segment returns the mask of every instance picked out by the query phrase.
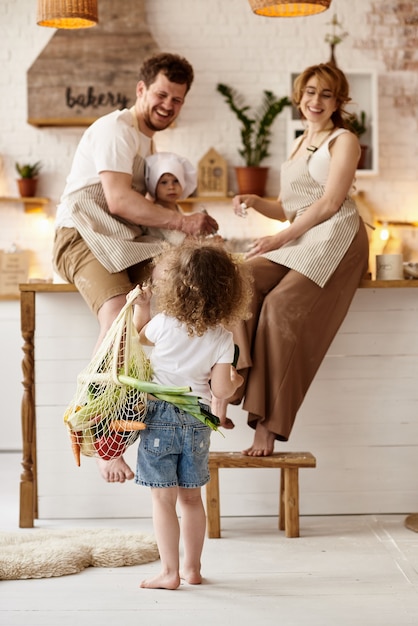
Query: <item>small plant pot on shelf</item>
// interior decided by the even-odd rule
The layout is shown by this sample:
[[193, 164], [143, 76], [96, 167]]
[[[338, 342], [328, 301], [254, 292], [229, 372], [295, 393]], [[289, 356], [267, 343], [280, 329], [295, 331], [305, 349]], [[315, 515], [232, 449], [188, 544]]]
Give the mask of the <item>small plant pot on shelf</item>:
[[265, 195], [266, 184], [268, 175], [269, 167], [260, 167], [262, 166], [254, 167], [244, 166], [242, 167], [235, 167], [238, 190], [238, 194], [253, 194], [261, 196]]
[[17, 179], [18, 190], [21, 197], [35, 197], [37, 188], [38, 178], [23, 178], [21, 179]]
[[20, 197], [36, 197], [36, 192], [39, 172], [42, 167], [41, 161], [38, 161], [34, 163], [26, 163], [22, 164], [18, 162], [15, 163], [15, 167], [20, 177], [17, 181]]

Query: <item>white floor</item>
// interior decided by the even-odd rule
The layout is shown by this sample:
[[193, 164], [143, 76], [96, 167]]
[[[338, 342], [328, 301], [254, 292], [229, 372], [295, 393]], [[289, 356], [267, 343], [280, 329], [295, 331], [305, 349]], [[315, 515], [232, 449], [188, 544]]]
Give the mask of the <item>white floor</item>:
[[[198, 586], [182, 585], [177, 591], [145, 590], [138, 587], [139, 581], [159, 570], [159, 562], [133, 567], [111, 569], [89, 568], [78, 574], [50, 579], [0, 581], [0, 625], [5, 626], [153, 626], [265, 625], [298, 626], [416, 626], [418, 622], [418, 534], [405, 528], [403, 515], [352, 516], [301, 517], [301, 538], [287, 539], [277, 529], [277, 519], [272, 517], [222, 518], [222, 539], [206, 539], [203, 557], [204, 585]], [[0, 531], [17, 531], [20, 466], [20, 454], [0, 452]], [[37, 528], [108, 527], [152, 533], [151, 519], [91, 519], [87, 520], [37, 520]]]

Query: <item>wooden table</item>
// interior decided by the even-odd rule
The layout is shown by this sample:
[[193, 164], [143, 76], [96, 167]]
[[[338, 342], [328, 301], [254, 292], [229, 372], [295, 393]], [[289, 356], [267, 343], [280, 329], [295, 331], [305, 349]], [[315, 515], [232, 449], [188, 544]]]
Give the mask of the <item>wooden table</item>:
[[[22, 362], [23, 378], [23, 394], [21, 411], [22, 427], [22, 442], [23, 448], [22, 465], [23, 469], [20, 482], [20, 512], [19, 525], [23, 528], [30, 528], [34, 526], [34, 521], [38, 516], [37, 475], [36, 417], [35, 400], [35, 319], [36, 293], [53, 293], [78, 292], [74, 285], [64, 284], [42, 283], [20, 284], [21, 322], [21, 329], [23, 341], [23, 358]], [[400, 288], [418, 288], [418, 280], [380, 281], [364, 280], [359, 287], [363, 289]]]

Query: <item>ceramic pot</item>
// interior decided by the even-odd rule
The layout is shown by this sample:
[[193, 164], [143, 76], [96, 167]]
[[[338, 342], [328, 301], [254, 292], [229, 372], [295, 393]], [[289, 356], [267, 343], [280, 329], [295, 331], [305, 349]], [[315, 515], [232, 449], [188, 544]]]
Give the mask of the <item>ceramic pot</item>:
[[261, 196], [265, 196], [265, 191], [269, 167], [237, 167], [235, 168], [238, 190], [238, 194], [255, 194]]
[[36, 197], [36, 193], [38, 178], [23, 178], [21, 179], [17, 179], [17, 183], [19, 191], [21, 197]]

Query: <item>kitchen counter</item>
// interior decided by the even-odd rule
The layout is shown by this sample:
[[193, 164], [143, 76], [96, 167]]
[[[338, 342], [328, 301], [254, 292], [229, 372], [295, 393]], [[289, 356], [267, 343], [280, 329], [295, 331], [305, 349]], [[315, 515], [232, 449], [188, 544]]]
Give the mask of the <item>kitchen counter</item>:
[[[20, 490], [20, 526], [26, 528], [33, 527], [34, 521], [38, 516], [37, 437], [35, 394], [35, 354], [36, 306], [37, 294], [54, 294], [77, 293], [77, 289], [73, 285], [58, 283], [29, 283], [20, 285], [21, 325], [21, 330], [23, 341], [23, 358], [22, 362], [23, 380], [23, 395], [21, 408], [23, 453], [22, 460], [23, 471], [21, 475]], [[399, 289], [402, 293], [418, 287], [418, 280], [385, 281], [363, 280], [359, 287], [359, 293], [370, 289], [373, 293], [386, 289]], [[94, 319], [87, 309], [83, 314], [90, 325], [90, 317]], [[70, 335], [73, 339], [74, 332], [67, 326], [67, 333], [64, 342]], [[54, 318], [56, 324], [67, 324], [62, 319], [58, 320], [56, 312]], [[44, 307], [52, 306], [50, 297]], [[92, 331], [89, 325], [89, 333], [94, 335], [94, 326]], [[355, 330], [355, 334], [359, 337], [362, 333]], [[50, 381], [51, 389], [55, 381]], [[80, 308], [79, 299], [76, 305]], [[79, 322], [77, 328], [82, 325]], [[85, 357], [81, 354], [80, 359]]]
[[[21, 294], [28, 292], [60, 293], [77, 292], [75, 285], [64, 283], [34, 282], [19, 285]], [[390, 288], [418, 288], [418, 279], [390, 280], [388, 281], [365, 279], [360, 282], [359, 288], [373, 289]]]

